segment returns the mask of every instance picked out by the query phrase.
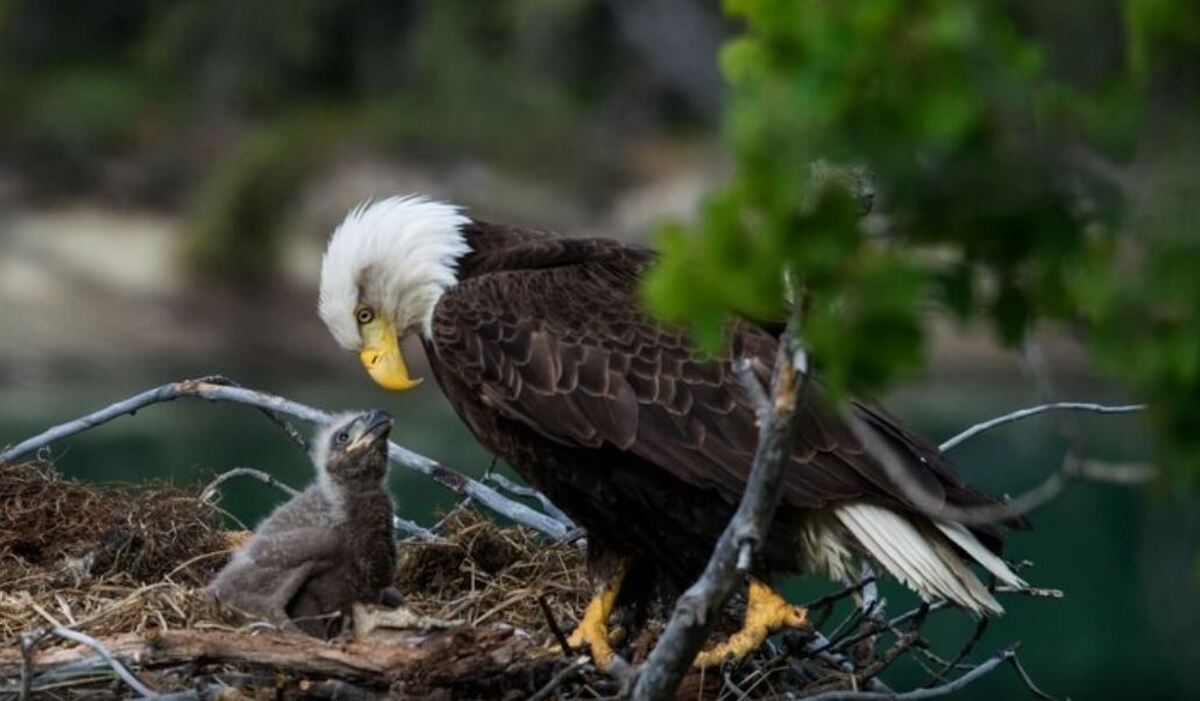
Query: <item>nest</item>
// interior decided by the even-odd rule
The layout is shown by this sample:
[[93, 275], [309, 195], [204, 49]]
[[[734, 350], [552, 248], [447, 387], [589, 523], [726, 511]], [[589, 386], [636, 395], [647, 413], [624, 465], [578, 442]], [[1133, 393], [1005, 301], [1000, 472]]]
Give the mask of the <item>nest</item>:
[[[226, 530], [227, 517], [215, 506], [199, 497], [200, 492], [161, 483], [100, 487], [65, 478], [48, 462], [0, 464], [0, 653], [18, 650], [23, 636], [61, 626], [82, 632], [111, 646], [126, 646], [138, 638], [162, 647], [196, 632], [232, 635], [221, 644], [252, 648], [273, 634], [273, 626], [222, 606], [202, 590], [246, 534]], [[438, 541], [401, 543], [396, 582], [411, 609], [425, 619], [456, 622], [465, 633], [454, 633], [454, 642], [501, 659], [515, 651], [531, 654], [527, 664], [503, 664], [501, 684], [520, 683], [530, 687], [543, 682], [563, 663], [542, 649], [552, 637], [540, 599], [568, 626], [573, 623], [586, 602], [588, 587], [580, 548], [565, 543], [550, 544], [529, 529], [498, 526], [471, 508], [458, 508], [443, 520]], [[314, 680], [310, 670], [294, 674], [246, 675], [260, 664], [223, 664], [205, 670], [248, 679], [247, 689], [290, 684], [283, 696], [304, 695], [330, 679]], [[128, 694], [130, 689], [109, 684], [101, 691], [90, 683], [65, 685], [61, 698], [100, 693]], [[76, 644], [47, 635], [38, 642], [39, 655], [65, 654]], [[180, 678], [177, 671], [156, 676], [160, 686], [194, 685], [200, 677]], [[501, 672], [484, 670], [489, 683]]]
[[[138, 584], [156, 582], [170, 577], [179, 582], [205, 583], [224, 562], [223, 552], [227, 550], [221, 513], [189, 491], [169, 484], [154, 482], [137, 487], [99, 489], [77, 481], [63, 479], [54, 467], [44, 461], [20, 464], [0, 464], [0, 552], [16, 560], [16, 565], [47, 571], [63, 566], [79, 580], [119, 574]], [[4, 575], [8, 575], [11, 563], [5, 563]]]
[[[139, 676], [161, 691], [185, 688], [205, 699], [229, 688], [283, 698], [327, 695], [368, 698], [414, 694], [450, 698], [469, 697], [524, 698], [551, 684], [554, 698], [602, 697], [618, 693], [619, 684], [591, 666], [550, 651], [548, 644], [577, 622], [592, 591], [580, 545], [549, 541], [523, 526], [500, 526], [472, 508], [459, 506], [439, 524], [437, 541], [405, 541], [400, 548], [395, 582], [415, 620], [433, 621], [398, 646], [371, 639], [330, 643], [274, 631], [274, 627], [221, 606], [202, 590], [245, 534], [226, 531], [224, 514], [195, 491], [160, 483], [131, 487], [98, 487], [63, 478], [49, 463], [33, 462], [0, 466], [0, 677], [20, 678], [27, 666], [20, 647], [29, 634], [61, 626], [101, 640], [118, 658], [139, 661]], [[734, 698], [808, 689], [846, 688], [855, 682], [840, 670], [813, 658], [798, 666], [787, 644], [758, 654], [731, 676], [729, 670], [690, 674], [679, 691], [680, 698]], [[133, 694], [89, 650], [48, 634], [38, 640], [33, 690], [51, 689], [50, 698], [108, 697]], [[662, 624], [652, 617], [624, 648], [633, 664], [644, 658]], [[87, 675], [72, 671], [89, 660]]]
[[98, 488], [64, 478], [47, 462], [18, 464], [0, 464], [0, 646], [13, 645], [21, 634], [50, 625], [76, 626], [86, 624], [93, 634], [232, 624], [239, 617], [221, 608], [198, 590], [227, 559], [230, 550], [222, 527], [223, 515], [190, 492], [167, 484], [152, 483], [139, 488]]
[[566, 627], [574, 622], [586, 604], [590, 593], [582, 549], [567, 543], [550, 543], [529, 529], [520, 527], [499, 527], [474, 509], [458, 508], [442, 521], [443, 541], [409, 542], [401, 549], [397, 567], [396, 588], [403, 593], [412, 609], [433, 618], [461, 621], [469, 625], [480, 625], [502, 621], [521, 629], [549, 634], [547, 612]]

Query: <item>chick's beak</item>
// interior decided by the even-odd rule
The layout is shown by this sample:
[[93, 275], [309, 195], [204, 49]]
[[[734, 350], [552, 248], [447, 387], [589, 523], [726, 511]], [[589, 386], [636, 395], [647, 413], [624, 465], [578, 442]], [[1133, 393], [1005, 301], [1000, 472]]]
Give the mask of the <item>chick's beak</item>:
[[379, 410], [374, 410], [365, 415], [356, 422], [359, 427], [356, 437], [352, 443], [346, 448], [348, 452], [354, 452], [369, 445], [375, 444], [377, 441], [386, 439], [393, 425], [393, 418], [386, 412]]
[[410, 378], [406, 363], [400, 348], [396, 330], [392, 325], [380, 317], [360, 327], [360, 332], [363, 343], [359, 358], [365, 369], [375, 382], [386, 389], [401, 391], [409, 389], [419, 384], [422, 380]]
[[384, 411], [380, 410], [371, 411], [366, 417], [365, 416], [363, 434], [377, 437], [382, 437], [387, 435], [392, 427], [393, 423], [393, 419], [391, 415]]

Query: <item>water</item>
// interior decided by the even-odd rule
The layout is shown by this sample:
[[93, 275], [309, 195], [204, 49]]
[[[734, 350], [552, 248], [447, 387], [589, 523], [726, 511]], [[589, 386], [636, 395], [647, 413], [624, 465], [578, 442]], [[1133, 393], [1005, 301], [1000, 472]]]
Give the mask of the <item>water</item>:
[[[1192, 502], [1151, 489], [1130, 490], [1104, 485], [1080, 484], [1034, 516], [1035, 530], [1012, 536], [1010, 556], [1037, 563], [1023, 573], [1032, 585], [1064, 589], [1064, 600], [1004, 597], [1008, 615], [992, 623], [971, 658], [976, 660], [1015, 641], [1021, 641], [1021, 658], [1030, 673], [1049, 693], [1076, 698], [1180, 698], [1200, 691], [1200, 650], [1194, 636], [1200, 629], [1200, 596], [1197, 591], [1196, 555], [1200, 548], [1200, 528]], [[186, 399], [148, 409], [55, 445], [51, 454], [67, 475], [97, 482], [139, 482], [154, 478], [201, 485], [232, 466], [252, 466], [268, 471], [293, 486], [303, 486], [313, 474], [305, 456], [266, 419], [251, 408]], [[327, 409], [381, 405], [396, 416], [395, 440], [471, 475], [479, 476], [491, 463], [430, 384], [402, 396], [383, 393], [361, 381], [299, 384], [267, 382], [260, 386]], [[1014, 493], [1028, 488], [1060, 465], [1066, 445], [1054, 420], [1043, 417], [993, 431], [960, 447], [953, 455], [970, 480], [989, 491]], [[910, 387], [889, 405], [923, 434], [940, 441], [975, 421], [1030, 403], [1028, 396], [1005, 383]], [[156, 383], [128, 380], [74, 387], [68, 392], [6, 392], [0, 406], [0, 444], [9, 443]], [[1147, 458], [1147, 443], [1139, 419], [1077, 415], [1069, 423], [1083, 455], [1120, 462]], [[456, 502], [454, 496], [418, 474], [401, 470], [392, 475], [390, 486], [403, 516], [428, 524]], [[222, 504], [234, 518], [250, 525], [280, 501], [279, 493], [253, 480], [226, 482]], [[965, 615], [941, 612], [927, 626], [937, 652], [951, 658], [975, 627]], [[1010, 698], [1024, 691], [1008, 668], [993, 673], [963, 694], [963, 698]], [[919, 669], [910, 663], [899, 665], [884, 678], [898, 689], [910, 688], [924, 680]], [[785, 589], [797, 600], [810, 598], [830, 587], [812, 580], [789, 582]], [[912, 606], [913, 596], [889, 584], [883, 588], [893, 614]], [[1098, 398], [1086, 390], [1073, 390], [1072, 398]]]

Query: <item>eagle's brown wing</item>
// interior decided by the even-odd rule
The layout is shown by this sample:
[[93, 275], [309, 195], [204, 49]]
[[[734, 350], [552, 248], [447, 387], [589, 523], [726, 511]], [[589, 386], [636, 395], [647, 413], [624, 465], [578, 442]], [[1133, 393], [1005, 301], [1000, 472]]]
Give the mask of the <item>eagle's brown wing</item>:
[[[505, 415], [521, 421], [551, 440], [583, 447], [611, 447], [627, 451], [689, 483], [714, 490], [732, 504], [740, 498], [758, 441], [756, 419], [750, 396], [730, 368], [733, 355], [748, 357], [759, 380], [768, 381], [776, 353], [776, 340], [754, 325], [742, 323], [734, 331], [730, 352], [714, 360], [705, 359], [679, 330], [654, 322], [641, 311], [636, 289], [638, 275], [650, 258], [646, 252], [605, 241], [554, 239], [536, 241], [508, 259], [522, 261], [517, 271], [495, 262], [475, 261], [471, 276], [443, 294], [435, 312], [433, 344], [441, 364], [471, 387], [479, 387], [487, 402]], [[909, 506], [878, 463], [867, 454], [840, 418], [826, 407], [814, 382], [800, 401], [798, 434], [792, 465], [785, 478], [785, 501], [794, 506], [811, 508], [864, 497], [895, 506]], [[898, 448], [914, 481], [935, 498], [970, 503], [987, 499], [966, 488], [933, 448], [911, 436], [883, 412], [859, 405], [855, 410]]]

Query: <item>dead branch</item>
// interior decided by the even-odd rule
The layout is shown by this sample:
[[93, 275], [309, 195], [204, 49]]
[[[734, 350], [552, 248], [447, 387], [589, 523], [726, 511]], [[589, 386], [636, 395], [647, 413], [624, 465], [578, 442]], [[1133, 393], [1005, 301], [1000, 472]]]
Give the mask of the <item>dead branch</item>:
[[489, 471], [484, 478], [484, 482], [491, 482], [505, 492], [518, 496], [536, 499], [540, 504], [545, 512], [571, 529], [578, 528], [573, 520], [544, 495], [531, 487], [517, 484], [500, 473]]
[[[331, 416], [328, 412], [279, 396], [234, 385], [223, 379], [218, 384], [205, 377], [169, 383], [140, 393], [82, 417], [53, 427], [16, 445], [0, 454], [0, 463], [10, 462], [62, 439], [85, 431], [125, 415], [131, 415], [144, 407], [183, 398], [198, 398], [210, 401], [237, 403], [252, 406], [270, 413], [274, 419], [284, 415], [316, 424], [325, 424]], [[494, 489], [433, 460], [390, 442], [389, 458], [393, 463], [428, 476], [441, 485], [461, 495], [468, 496], [488, 508], [508, 518], [556, 539], [564, 538], [571, 528], [551, 517], [505, 497]]]
[[[971, 525], [981, 525], [1002, 522], [1024, 515], [1056, 498], [1075, 480], [1086, 480], [1128, 485], [1144, 483], [1155, 476], [1154, 468], [1142, 465], [1109, 465], [1080, 459], [1071, 454], [1066, 456], [1060, 468], [1035, 487], [1004, 502], [966, 507], [953, 506], [929, 494], [918, 484], [909, 478], [903, 462], [890, 445], [856, 418], [850, 416], [849, 425], [864, 448], [881, 463], [889, 477], [916, 509], [931, 517]], [[953, 446], [987, 428], [1064, 405], [1042, 405], [977, 425], [943, 444]], [[1141, 405], [1126, 407], [1104, 407], [1104, 413], [1141, 410]], [[1065, 403], [1070, 408], [1086, 407], [1095, 412], [1100, 405]]]
[[[131, 678], [121, 677], [145, 697], [155, 695], [129, 674], [126, 665], [147, 669], [201, 661], [205, 664], [231, 664], [352, 681], [358, 680], [388, 686], [400, 683], [418, 684], [422, 688], [503, 688], [504, 678], [522, 676], [510, 682], [528, 683], [529, 666], [515, 665], [515, 660], [543, 659], [541, 679], [547, 679], [562, 662], [557, 656], [539, 655], [534, 644], [506, 626], [458, 628], [416, 635], [404, 642], [359, 641], [327, 643], [310, 637], [275, 633], [255, 635], [216, 630], [171, 630], [148, 633], [127, 633], [97, 640], [89, 638], [81, 646], [48, 650], [36, 655], [33, 663], [35, 676], [75, 664], [80, 672], [97, 651], [117, 669], [119, 665]], [[0, 651], [0, 677], [16, 678], [23, 663], [18, 652]]]
[[56, 626], [46, 631], [49, 635], [53, 635], [79, 644], [94, 651], [117, 675], [124, 682], [132, 688], [142, 697], [156, 697], [157, 693], [147, 687], [123, 665], [103, 643], [87, 635], [62, 626]]
[[946, 452], [973, 437], [995, 427], [1020, 420], [1046, 412], [1067, 410], [1111, 414], [1140, 412], [1146, 408], [1146, 404], [1119, 405], [1113, 406], [1094, 403], [1074, 402], [1055, 402], [1022, 409], [976, 424], [938, 445], [940, 452]]
[[641, 669], [632, 692], [633, 699], [661, 699], [673, 696], [688, 668], [706, 639], [710, 629], [741, 577], [738, 564], [748, 564], [749, 558], [743, 553], [761, 543], [768, 530], [781, 494], [779, 487], [783, 474], [783, 466], [791, 453], [795, 429], [793, 419], [797, 398], [807, 377], [807, 358], [798, 338], [798, 311], [790, 321], [782, 337], [772, 382], [770, 410], [763, 418], [759, 444], [739, 507], [717, 543], [708, 564], [698, 580], [679, 598], [665, 630]]
[[259, 469], [246, 467], [236, 467], [217, 475], [200, 493], [199, 500], [211, 503], [217, 493], [218, 488], [226, 481], [239, 477], [250, 477], [282, 491], [293, 497], [299, 494], [298, 490], [280, 481], [273, 476]]
[[914, 701], [945, 696], [957, 692], [991, 672], [1001, 664], [1016, 656], [1016, 645], [1000, 652], [957, 678], [939, 686], [923, 688], [900, 694], [869, 691], [853, 691], [837, 690], [806, 697], [804, 701]]

